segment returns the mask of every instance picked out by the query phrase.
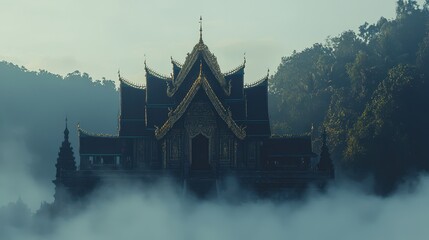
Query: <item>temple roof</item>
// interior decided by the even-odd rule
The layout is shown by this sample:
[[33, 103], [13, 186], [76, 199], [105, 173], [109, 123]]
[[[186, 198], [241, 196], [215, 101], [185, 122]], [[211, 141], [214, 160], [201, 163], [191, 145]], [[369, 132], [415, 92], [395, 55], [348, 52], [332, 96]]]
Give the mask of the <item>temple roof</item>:
[[229, 82], [225, 78], [223, 73], [222, 75], [219, 65], [215, 56], [210, 52], [208, 47], [204, 43], [201, 38], [200, 40], [194, 47], [191, 53], [187, 57], [178, 75], [174, 80], [171, 88], [168, 89], [168, 96], [173, 96], [178, 89], [198, 59], [200, 54], [217, 80], [220, 84], [226, 94], [229, 95], [231, 90], [231, 86]]
[[144, 89], [147, 88], [143, 85], [138, 84], [134, 83], [131, 82], [123, 78], [119, 75], [119, 79], [120, 83], [122, 83], [131, 87], [139, 89]]
[[239, 72], [245, 68], [246, 60], [244, 60], [244, 62], [240, 65], [233, 69], [227, 72], [223, 73], [223, 75], [224, 77], [229, 76], [235, 74]]
[[145, 68], [146, 74], [148, 74], [154, 76], [156, 78], [167, 81], [171, 81], [173, 77], [165, 75], [159, 73], [152, 69], [147, 66], [146, 61], [145, 62]]
[[118, 135], [104, 134], [99, 134], [93, 133], [83, 130], [80, 126], [80, 124], [77, 125], [77, 126], [79, 137], [94, 137], [111, 138], [116, 138], [120, 137]]
[[245, 84], [244, 88], [249, 88], [261, 86], [266, 86], [268, 85], [269, 71], [266, 76], [265, 76], [259, 80], [253, 83], [247, 84]]
[[227, 125], [239, 139], [244, 139], [246, 135], [244, 128], [239, 127], [236, 123], [232, 118], [230, 111], [225, 109], [225, 108], [217, 97], [206, 78], [204, 76], [202, 70], [202, 62], [200, 65], [200, 71], [199, 75], [184, 98], [180, 103], [173, 111], [169, 112], [167, 121], [163, 125], [162, 127], [155, 130], [155, 135], [157, 139], [163, 138], [167, 132], [171, 129], [176, 122], [181, 118], [193, 99], [200, 88], [202, 87], [209, 99], [212, 103], [216, 111], [219, 115], [224, 121]]
[[183, 66], [183, 64], [178, 61], [174, 59], [173, 58], [172, 56], [171, 59], [172, 64], [179, 68], [182, 68]]
[[80, 154], [83, 155], [113, 155], [111, 154], [117, 155], [121, 154], [121, 146], [120, 141], [121, 139], [117, 137], [100, 137], [89, 136], [81, 138], [80, 137], [79, 144]]

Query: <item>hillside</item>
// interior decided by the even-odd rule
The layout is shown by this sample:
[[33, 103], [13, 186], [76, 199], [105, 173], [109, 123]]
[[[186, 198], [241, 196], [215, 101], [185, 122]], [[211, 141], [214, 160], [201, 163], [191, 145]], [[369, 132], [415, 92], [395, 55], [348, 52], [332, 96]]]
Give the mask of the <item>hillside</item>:
[[404, 178], [429, 169], [429, 157], [425, 153], [429, 147], [429, 128], [427, 124], [429, 120], [429, 19], [428, 0], [422, 8], [414, 1], [397, 1], [396, 18], [390, 20], [382, 18], [375, 24], [363, 23], [358, 32], [346, 31], [336, 37], [329, 38], [324, 44], [316, 44], [300, 52], [295, 52], [290, 56], [284, 57], [276, 73], [270, 78], [271, 116], [275, 132], [281, 134], [301, 134], [310, 131], [312, 124], [318, 130], [325, 128], [329, 136], [329, 144], [338, 168], [347, 175], [360, 179], [370, 176], [374, 177], [377, 192], [384, 194], [391, 192]]

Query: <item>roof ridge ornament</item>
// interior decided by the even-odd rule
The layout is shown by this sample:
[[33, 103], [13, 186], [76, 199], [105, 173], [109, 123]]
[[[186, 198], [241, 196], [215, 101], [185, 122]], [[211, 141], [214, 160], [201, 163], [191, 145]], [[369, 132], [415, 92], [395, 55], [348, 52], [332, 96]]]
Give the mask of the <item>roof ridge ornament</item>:
[[181, 63], [176, 60], [172, 57], [171, 56], [171, 60], [172, 64], [174, 64], [181, 68], [183, 67], [183, 63]]
[[154, 76], [160, 79], [165, 80], [172, 80], [172, 77], [164, 74], [162, 74], [149, 67], [146, 64], [145, 67], [146, 73], [150, 73], [149, 74]]
[[224, 73], [221, 74], [225, 77], [226, 76], [227, 76], [237, 73], [238, 71], [244, 68], [245, 68], [245, 62], [240, 65], [236, 67], [235, 68], [228, 71]]
[[244, 87], [244, 88], [248, 88], [255, 87], [261, 85], [267, 81], [269, 77], [269, 70], [267, 74], [267, 75], [260, 79], [255, 82], [249, 84], [245, 84]]
[[134, 83], [122, 77], [120, 77], [119, 80], [120, 82], [125, 84], [131, 87], [138, 89], [146, 89], [146, 86], [144, 84], [140, 84]]
[[199, 42], [202, 43], [203, 43], [202, 34], [202, 17], [200, 14], [200, 19], [199, 24], [200, 22], [200, 37]]
[[80, 127], [80, 123], [78, 123], [77, 126], [78, 133], [79, 137], [100, 137], [115, 138], [119, 137], [119, 135], [107, 134], [102, 134], [89, 132], [85, 130]]

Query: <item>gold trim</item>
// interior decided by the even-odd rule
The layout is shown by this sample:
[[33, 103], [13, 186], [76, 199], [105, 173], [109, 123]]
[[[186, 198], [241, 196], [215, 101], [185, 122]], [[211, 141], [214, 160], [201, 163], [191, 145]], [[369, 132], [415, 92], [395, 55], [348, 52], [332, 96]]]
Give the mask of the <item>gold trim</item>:
[[232, 114], [230, 110], [226, 110], [214, 92], [206, 78], [203, 76], [202, 67], [202, 63], [200, 63], [200, 71], [199, 75], [182, 101], [174, 110], [169, 112], [169, 116], [167, 120], [161, 128], [156, 128], [155, 132], [155, 136], [158, 140], [164, 137], [177, 121], [182, 117], [198, 90], [202, 87], [206, 93], [213, 105], [216, 111], [223, 120], [227, 125], [239, 139], [243, 139], [247, 136], [244, 128], [238, 126], [232, 118]]
[[223, 76], [228, 76], [236, 73], [242, 69], [246, 68], [245, 67], [245, 62], [242, 63], [242, 64], [231, 70], [227, 72], [223, 73]]
[[133, 83], [123, 78], [124, 77], [119, 76], [119, 80], [120, 82], [125, 84], [131, 87], [138, 89], [146, 89], [146, 86], [145, 85], [141, 85]]
[[182, 66], [184, 65], [173, 58], [171, 56], [171, 63], [175, 65], [180, 68], [184, 67]]
[[163, 80], [170, 81], [172, 80], [172, 77], [166, 76], [168, 75], [161, 74], [150, 68], [146, 66], [145, 67], [146, 73], [161, 79]]
[[118, 138], [119, 136], [120, 135], [104, 134], [91, 133], [87, 131], [86, 131], [79, 127], [81, 126], [78, 124], [77, 127], [79, 138], [82, 135], [86, 137], [96, 137], [113, 138]]
[[253, 83], [247, 84], [244, 85], [244, 88], [250, 88], [258, 86], [262, 84], [266, 81], [268, 80], [268, 75], [266, 75], [266, 76], [259, 80]]
[[210, 51], [206, 45], [202, 42], [195, 45], [191, 53], [187, 57], [177, 77], [173, 83], [173, 87], [168, 89], [167, 92], [168, 96], [172, 97], [178, 89], [182, 83], [197, 60], [200, 52], [202, 53], [203, 58], [208, 65], [210, 69], [213, 73], [215, 77], [222, 87], [225, 93], [229, 96], [231, 92], [231, 84], [228, 82], [226, 80], [221, 72], [219, 65], [215, 56]]

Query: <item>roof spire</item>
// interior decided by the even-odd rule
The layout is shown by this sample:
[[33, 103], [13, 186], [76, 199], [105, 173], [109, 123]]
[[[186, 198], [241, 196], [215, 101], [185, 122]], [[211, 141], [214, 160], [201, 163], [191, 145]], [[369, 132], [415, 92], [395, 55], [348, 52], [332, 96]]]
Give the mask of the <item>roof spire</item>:
[[200, 22], [199, 20], [200, 26], [200, 43], [202, 43], [203, 42], [202, 37], [202, 16], [200, 16]]
[[65, 119], [65, 123], [64, 138], [66, 140], [68, 140], [69, 135], [68, 124], [68, 120], [67, 115]]

